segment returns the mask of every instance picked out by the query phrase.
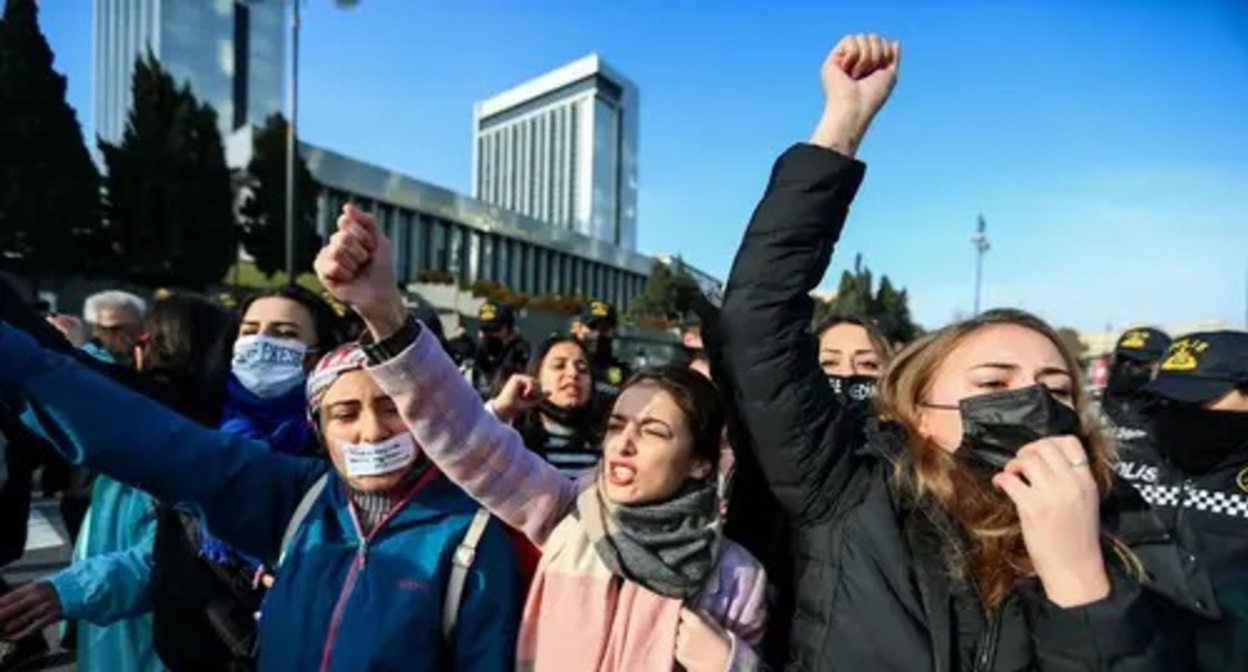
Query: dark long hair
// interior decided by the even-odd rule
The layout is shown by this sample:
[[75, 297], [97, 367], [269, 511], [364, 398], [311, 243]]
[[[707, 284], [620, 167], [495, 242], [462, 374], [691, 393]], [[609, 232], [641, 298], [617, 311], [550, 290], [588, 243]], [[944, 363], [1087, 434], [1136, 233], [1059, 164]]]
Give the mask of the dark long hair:
[[203, 297], [192, 294], [174, 294], [154, 301], [144, 321], [144, 332], [139, 345], [143, 352], [141, 377], [146, 381], [153, 396], [175, 410], [205, 425], [216, 426], [224, 401], [226, 375], [229, 370], [234, 321], [226, 309]]
[[864, 317], [848, 314], [832, 314], [822, 319], [816, 326], [814, 332], [816, 339], [821, 339], [826, 332], [835, 327], [845, 324], [856, 325], [864, 329], [883, 366], [894, 356], [894, 349], [890, 341], [876, 322]]
[[309, 313], [312, 319], [317, 341], [316, 346], [319, 353], [328, 353], [346, 341], [346, 321], [337, 314], [327, 301], [313, 292], [299, 285], [287, 284], [277, 289], [260, 292], [250, 295], [239, 304], [236, 313], [239, 324], [245, 316], [250, 307], [255, 301], [266, 298], [283, 298], [294, 302], [304, 307]]

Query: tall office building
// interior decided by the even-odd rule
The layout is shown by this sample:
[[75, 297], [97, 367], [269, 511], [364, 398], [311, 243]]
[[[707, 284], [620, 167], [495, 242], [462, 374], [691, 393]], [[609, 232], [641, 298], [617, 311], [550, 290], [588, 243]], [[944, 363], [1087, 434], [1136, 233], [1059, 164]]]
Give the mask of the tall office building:
[[131, 82], [136, 59], [149, 50], [179, 83], [188, 83], [196, 96], [216, 109], [223, 136], [247, 123], [261, 125], [270, 114], [282, 111], [285, 76], [285, 0], [94, 0], [95, 100], [94, 126], [97, 135], [108, 142], [118, 142], [123, 135], [132, 98]]
[[473, 193], [478, 199], [628, 250], [636, 249], [639, 94], [635, 86], [605, 64], [597, 54], [592, 54], [474, 105]]

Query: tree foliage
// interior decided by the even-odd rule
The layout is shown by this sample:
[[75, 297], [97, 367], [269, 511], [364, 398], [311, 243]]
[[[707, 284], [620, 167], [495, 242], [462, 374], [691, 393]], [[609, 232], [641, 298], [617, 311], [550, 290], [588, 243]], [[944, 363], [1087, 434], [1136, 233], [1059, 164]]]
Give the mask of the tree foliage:
[[887, 275], [882, 276], [877, 289], [870, 269], [863, 264], [861, 254], [855, 260], [854, 268], [843, 272], [835, 298], [816, 307], [816, 320], [832, 315], [863, 317], [873, 320], [889, 340], [895, 343], [907, 343], [922, 333], [922, 329], [912, 319], [908, 304], [908, 292], [904, 289], [897, 289]]
[[57, 276], [93, 270], [101, 260], [90, 245], [100, 226], [100, 178], [85, 145], [75, 113], [66, 101], [66, 78], [53, 70], [53, 54], [39, 26], [36, 0], [7, 0], [0, 24], [0, 263], [24, 275]]
[[652, 267], [651, 272], [643, 291], [633, 303], [631, 313], [637, 318], [676, 320], [683, 314], [688, 311], [693, 299], [701, 290], [695, 279], [684, 269], [681, 261], [678, 257], [671, 265], [656, 261]]
[[151, 54], [138, 59], [132, 81], [133, 102], [121, 144], [100, 143], [107, 168], [107, 216], [120, 260], [121, 274], [130, 281], [147, 286], [181, 286], [197, 288], [220, 281], [237, 258], [238, 228], [234, 217], [232, 188], [215, 111], [209, 104], [201, 104], [187, 85], [178, 86]]
[[[244, 248], [253, 258], [258, 269], [269, 276], [285, 269], [286, 178], [287, 174], [286, 162], [288, 123], [281, 115], [274, 114], [268, 119], [264, 128], [259, 130], [254, 137], [254, 153], [247, 169], [246, 182], [247, 193], [240, 211], [241, 237]], [[318, 186], [302, 157], [297, 155], [295, 163], [296, 186], [295, 207], [295, 250], [294, 268], [298, 270], [310, 269], [322, 242], [316, 228]]]

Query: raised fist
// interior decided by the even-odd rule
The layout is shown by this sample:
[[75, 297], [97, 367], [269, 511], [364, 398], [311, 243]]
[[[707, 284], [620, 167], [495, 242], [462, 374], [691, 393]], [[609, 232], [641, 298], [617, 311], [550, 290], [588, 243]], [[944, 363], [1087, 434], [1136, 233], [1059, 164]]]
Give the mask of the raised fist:
[[367, 321], [378, 316], [391, 316], [397, 312], [401, 320], [402, 299], [398, 292], [393, 265], [392, 245], [372, 216], [348, 203], [337, 221], [337, 230], [315, 259], [314, 268], [319, 279], [332, 296], [349, 305]]
[[825, 94], [825, 113], [811, 142], [853, 156], [874, 117], [887, 100], [897, 82], [901, 51], [900, 42], [886, 40], [877, 35], [860, 34], [843, 37], [828, 55], [821, 69], [821, 78]]

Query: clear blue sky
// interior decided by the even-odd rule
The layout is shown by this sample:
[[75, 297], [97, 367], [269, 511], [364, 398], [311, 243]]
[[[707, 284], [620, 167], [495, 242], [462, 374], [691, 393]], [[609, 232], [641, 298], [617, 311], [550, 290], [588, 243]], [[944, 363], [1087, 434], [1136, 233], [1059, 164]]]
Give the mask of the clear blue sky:
[[[845, 32], [877, 31], [904, 41], [902, 80], [859, 155], [870, 167], [826, 282], [830, 287], [859, 252], [873, 269], [910, 289], [914, 313], [931, 327], [971, 308], [975, 257], [969, 238], [978, 212], [986, 216], [993, 248], [986, 257], [985, 304], [1027, 307], [1058, 323], [1096, 330], [1137, 321], [1173, 324], [1214, 318], [1244, 325], [1248, 279], [1248, 4], [1234, 0], [1190, 1], [872, 2], [700, 0], [696, 2], [555, 0], [523, 2], [363, 0], [355, 10], [336, 10], [329, 0], [309, 0], [305, 17], [300, 131], [307, 140], [462, 192], [470, 189], [472, 103], [594, 50], [637, 83], [641, 91], [639, 242], [643, 252], [676, 252], [706, 271], [725, 276], [774, 157], [792, 142], [806, 139], [822, 104], [816, 72], [828, 48]], [[91, 0], [43, 0], [41, 17], [85, 129], [91, 130]]]

